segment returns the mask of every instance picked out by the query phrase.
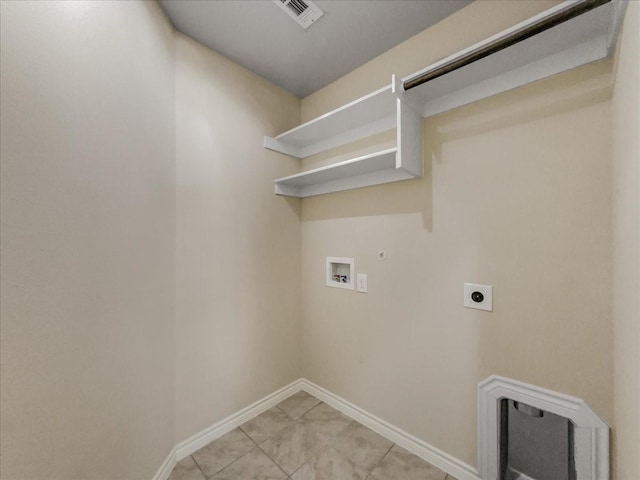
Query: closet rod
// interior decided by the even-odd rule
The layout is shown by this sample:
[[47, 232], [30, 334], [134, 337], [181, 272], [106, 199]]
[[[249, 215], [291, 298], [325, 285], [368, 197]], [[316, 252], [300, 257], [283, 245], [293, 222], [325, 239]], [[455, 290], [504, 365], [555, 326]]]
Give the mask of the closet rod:
[[576, 17], [607, 3], [612, 0], [583, 0], [527, 26], [506, 36], [481, 47], [432, 70], [423, 73], [402, 83], [405, 91], [409, 90], [491, 55]]

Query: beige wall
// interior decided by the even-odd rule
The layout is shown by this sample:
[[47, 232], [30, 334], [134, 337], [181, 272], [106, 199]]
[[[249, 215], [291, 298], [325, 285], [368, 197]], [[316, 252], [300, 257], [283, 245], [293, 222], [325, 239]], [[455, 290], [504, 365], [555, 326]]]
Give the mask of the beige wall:
[[262, 146], [263, 136], [276, 134], [299, 123], [300, 100], [247, 70], [181, 35], [176, 35], [177, 256], [177, 354], [176, 374], [177, 396], [177, 441], [182, 440], [300, 377], [300, 201], [276, 197], [273, 192], [273, 179], [289, 174], [299, 168], [297, 161], [266, 150]]
[[[632, 5], [619, 60], [613, 104], [609, 103], [613, 64], [608, 60], [424, 121], [425, 178], [300, 200], [273, 196], [272, 179], [297, 171], [298, 162], [262, 149], [262, 136], [275, 134], [388, 83], [391, 73], [404, 75], [551, 6], [557, 1], [477, 2], [301, 101], [239, 66], [171, 30], [159, 8], [152, 2], [2, 2], [1, 6], [2, 82], [2, 479], [72, 479], [151, 478], [173, 445], [302, 375], [472, 465], [476, 462], [476, 383], [491, 374], [501, 374], [584, 398], [614, 426], [619, 479], [638, 477], [638, 279], [640, 275], [638, 210], [637, 111], [628, 107], [639, 94], [631, 72], [638, 72], [638, 4]], [[368, 295], [324, 287], [324, 257], [355, 256], [357, 271], [370, 274]], [[494, 284], [495, 312], [487, 313], [462, 308], [462, 282]], [[303, 161], [305, 168], [391, 143], [393, 135], [388, 133]], [[385, 263], [375, 257], [381, 248], [389, 254]]]
[[[584, 398], [605, 420], [612, 421], [611, 236], [610, 88], [612, 63], [606, 60], [424, 121], [425, 178], [306, 199], [302, 203], [302, 257], [304, 374], [312, 381], [475, 467], [476, 463], [476, 383], [495, 373]], [[302, 102], [303, 121], [387, 83], [392, 73], [407, 75], [431, 62], [550, 6], [544, 2], [476, 2], [309, 97]], [[356, 271], [368, 273], [368, 295], [324, 287], [324, 256], [355, 257]], [[462, 289], [464, 281], [494, 285], [494, 313], [462, 308]], [[306, 160], [305, 167], [328, 161], [325, 155]], [[364, 151], [372, 146], [361, 141], [352, 150]], [[376, 252], [387, 250], [387, 261], [377, 261]], [[389, 141], [388, 134], [376, 138], [381, 145]], [[348, 148], [337, 150], [341, 157]]]
[[618, 479], [632, 480], [640, 478], [640, 300], [640, 113], [640, 2], [630, 2], [627, 12], [617, 58], [616, 80], [612, 104], [613, 140], [613, 263], [614, 379], [614, 425], [615, 465]]
[[8, 480], [61, 479], [151, 479], [174, 444], [174, 387], [175, 197], [173, 59], [173, 32], [159, 7], [153, 2], [1, 2], [1, 61], [2, 285], [1, 378], [2, 478]]
[[300, 201], [273, 196], [273, 179], [299, 169], [298, 163], [262, 148], [262, 139], [299, 123], [301, 100], [173, 31], [157, 4], [150, 2], [2, 2], [2, 479], [151, 478], [174, 444], [300, 377]]

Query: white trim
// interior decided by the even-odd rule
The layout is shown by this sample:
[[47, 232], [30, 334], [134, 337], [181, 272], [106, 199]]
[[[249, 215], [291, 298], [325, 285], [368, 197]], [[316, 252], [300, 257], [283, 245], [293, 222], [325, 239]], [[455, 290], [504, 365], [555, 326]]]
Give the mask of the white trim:
[[403, 94], [397, 100], [397, 144], [396, 167], [397, 169], [401, 168], [417, 177], [423, 177], [423, 141], [422, 128], [423, 120], [421, 115], [415, 111], [411, 104], [411, 100]]
[[176, 445], [169, 454], [152, 480], [167, 480], [176, 463], [211, 442], [276, 405], [290, 396], [302, 390], [312, 395], [391, 441], [460, 480], [481, 480], [477, 472], [473, 467], [400, 429], [306, 379], [301, 378], [194, 435]]
[[478, 385], [478, 459], [480, 476], [484, 480], [497, 480], [499, 467], [500, 446], [499, 405], [501, 399], [509, 398], [564, 417], [572, 421], [574, 425], [575, 459], [577, 480], [607, 480], [609, 476], [609, 426], [582, 399], [563, 394], [507, 378], [493, 375]]
[[177, 462], [176, 457], [176, 448], [175, 445], [169, 454], [165, 459], [160, 467], [154, 476], [152, 480], [167, 480], [174, 468]]
[[613, 0], [613, 19], [610, 24], [609, 27], [607, 42], [608, 55], [612, 55], [615, 51], [626, 11], [629, 0]]
[[153, 480], [166, 480], [175, 466], [177, 462], [187, 457], [212, 441], [220, 437], [276, 405], [302, 389], [302, 379], [299, 379], [286, 386], [270, 394], [239, 411], [231, 415], [209, 427], [197, 433], [176, 445], [169, 454], [153, 478]]
[[[542, 33], [535, 35], [435, 80], [407, 90], [407, 96], [422, 105], [421, 115], [425, 118], [526, 85], [601, 59], [611, 55], [615, 47], [627, 0], [613, 0], [610, 4], [603, 5]], [[571, 8], [585, 0], [567, 0], [494, 35], [432, 64], [402, 79], [403, 83], [436, 70], [445, 65], [482, 49], [498, 40], [503, 39], [549, 17]]]
[[264, 144], [265, 148], [297, 157], [302, 158], [363, 138], [391, 129], [396, 128], [395, 103], [395, 97], [391, 95], [392, 85], [387, 85], [379, 89], [349, 103], [302, 124], [275, 137], [265, 137]]
[[582, 0], [565, 0], [565, 1], [525, 20], [515, 25], [493, 35], [468, 47], [454, 53], [417, 71], [402, 79], [403, 83], [414, 78], [433, 71], [466, 55], [480, 50], [490, 44], [523, 30], [536, 23], [554, 15], [558, 12], [566, 10], [570, 8]]
[[284, 143], [274, 138], [268, 136], [264, 136], [263, 143], [264, 148], [298, 158], [302, 158], [301, 148], [296, 146]]
[[[480, 100], [520, 87], [604, 58], [607, 54], [605, 36], [603, 35], [578, 45], [498, 75], [488, 79], [437, 97], [424, 101], [422, 116], [427, 118], [453, 109]], [[413, 95], [410, 90], [408, 95]]]
[[178, 461], [190, 455], [214, 440], [220, 437], [262, 413], [268, 410], [302, 389], [301, 384], [301, 380], [299, 379], [243, 409], [192, 436], [176, 445], [176, 456]]
[[372, 430], [451, 475], [460, 480], [480, 480], [476, 470], [471, 466], [381, 419], [342, 398], [303, 378], [302, 383], [302, 390], [314, 396], [353, 419], [361, 423]]
[[397, 160], [397, 149], [396, 147], [361, 156], [274, 180], [276, 194], [301, 198], [355, 188], [383, 183], [391, 181], [396, 181], [406, 174], [396, 168]]

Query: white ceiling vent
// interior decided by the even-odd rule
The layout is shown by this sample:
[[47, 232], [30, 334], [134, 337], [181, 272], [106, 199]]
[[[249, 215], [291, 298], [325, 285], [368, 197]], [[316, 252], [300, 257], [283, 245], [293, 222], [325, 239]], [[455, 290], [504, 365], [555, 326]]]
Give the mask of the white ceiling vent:
[[306, 30], [310, 26], [321, 17], [324, 13], [319, 7], [309, 0], [272, 0], [283, 10], [300, 25]]

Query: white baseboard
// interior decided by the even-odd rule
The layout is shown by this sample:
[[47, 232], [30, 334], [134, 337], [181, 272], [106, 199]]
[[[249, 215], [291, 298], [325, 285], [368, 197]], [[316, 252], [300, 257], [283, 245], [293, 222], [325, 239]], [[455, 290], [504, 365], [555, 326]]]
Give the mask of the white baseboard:
[[260, 414], [268, 410], [292, 395], [302, 389], [302, 380], [299, 379], [239, 411], [179, 443], [176, 447], [176, 458], [178, 461], [190, 455], [214, 440], [220, 437]]
[[166, 480], [175, 466], [177, 462], [190, 455], [214, 440], [220, 437], [262, 413], [268, 410], [292, 395], [302, 389], [302, 384], [303, 380], [299, 379], [257, 401], [252, 404], [177, 444], [171, 451], [152, 480]]
[[169, 454], [152, 480], [166, 480], [178, 461], [190, 455], [209, 443], [276, 405], [298, 391], [303, 390], [388, 439], [444, 471], [459, 480], [480, 480], [477, 470], [465, 463], [373, 415], [315, 384], [305, 379], [299, 379], [194, 435], [176, 445]]
[[459, 480], [481, 480], [475, 468], [398, 428], [354, 405], [338, 396], [307, 380], [302, 379], [302, 390], [316, 397], [329, 405], [414, 454], [444, 471]]
[[176, 447], [174, 447], [169, 454], [165, 459], [153, 478], [153, 480], [167, 480], [175, 466], [177, 462], [175, 453], [176, 451]]

